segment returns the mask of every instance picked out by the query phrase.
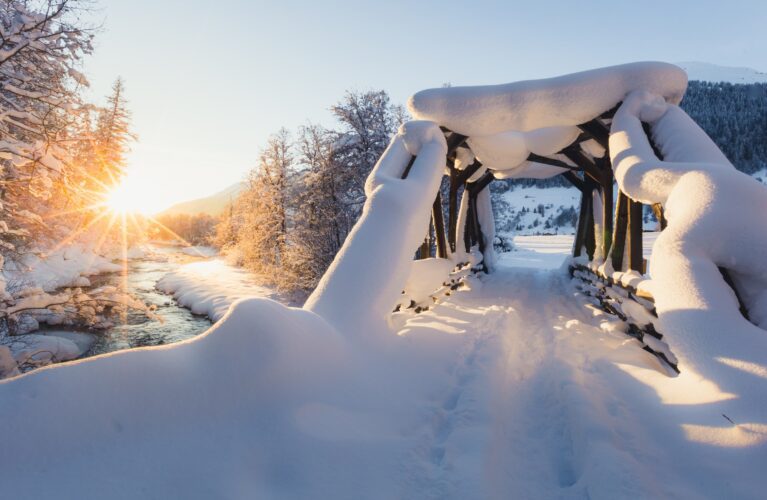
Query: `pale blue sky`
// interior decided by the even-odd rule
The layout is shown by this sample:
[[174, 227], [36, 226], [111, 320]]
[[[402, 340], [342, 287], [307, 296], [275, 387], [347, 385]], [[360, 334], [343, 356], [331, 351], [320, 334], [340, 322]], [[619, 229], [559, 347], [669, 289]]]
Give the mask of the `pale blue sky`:
[[130, 157], [130, 185], [154, 209], [161, 209], [175, 202], [210, 194], [240, 180], [256, 161], [258, 150], [269, 134], [283, 126], [293, 129], [309, 120], [331, 124], [328, 107], [342, 97], [346, 89], [385, 88], [396, 102], [404, 103], [411, 93], [449, 81], [454, 85], [488, 84], [543, 77], [638, 60], [699, 61], [767, 70], [767, 1], [645, 1], [641, 2], [595, 1], [427, 1], [345, 2], [291, 1], [271, 2], [236, 0], [100, 0], [94, 19], [105, 26], [96, 41], [96, 53], [85, 63], [93, 97], [105, 95], [117, 74], [125, 78], [136, 133], [141, 137]]

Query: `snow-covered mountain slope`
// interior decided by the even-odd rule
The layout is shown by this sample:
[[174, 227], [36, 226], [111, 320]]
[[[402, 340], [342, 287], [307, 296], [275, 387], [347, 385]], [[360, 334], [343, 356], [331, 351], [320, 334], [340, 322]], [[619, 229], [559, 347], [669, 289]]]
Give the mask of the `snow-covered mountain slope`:
[[176, 204], [165, 210], [159, 215], [173, 215], [186, 214], [193, 215], [203, 213], [215, 216], [220, 215], [238, 196], [245, 186], [243, 182], [238, 182], [215, 194], [201, 198], [187, 201]]
[[516, 188], [503, 192], [495, 192], [492, 197], [493, 201], [497, 233], [509, 237], [513, 235], [563, 234], [573, 234], [577, 221], [578, 211], [580, 204], [580, 191], [574, 188], [559, 187], [543, 188], [529, 186]]
[[744, 67], [736, 67], [722, 66], [704, 62], [696, 61], [691, 61], [687, 62], [675, 63], [687, 72], [689, 80], [695, 80], [713, 82], [725, 82], [742, 84], [763, 83], [767, 83], [767, 73], [761, 72], [752, 68]]

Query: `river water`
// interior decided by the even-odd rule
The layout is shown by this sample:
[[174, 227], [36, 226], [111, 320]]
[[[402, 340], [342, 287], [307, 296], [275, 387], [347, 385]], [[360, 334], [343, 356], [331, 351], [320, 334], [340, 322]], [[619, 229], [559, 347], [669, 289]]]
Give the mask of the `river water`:
[[130, 311], [124, 323], [94, 334], [92, 338], [94, 342], [83, 357], [87, 357], [129, 348], [167, 344], [191, 338], [205, 331], [211, 326], [211, 322], [204, 316], [194, 315], [187, 309], [178, 305], [171, 297], [158, 291], [154, 286], [165, 275], [189, 261], [189, 257], [179, 252], [180, 248], [174, 247], [152, 246], [150, 254], [144, 259], [135, 259], [130, 261], [127, 275], [127, 282], [123, 284], [123, 276], [119, 273], [102, 275], [93, 279], [94, 286], [111, 285], [121, 288], [127, 284], [127, 292], [147, 304], [157, 306], [156, 314], [161, 316], [163, 321], [148, 318], [144, 313]]

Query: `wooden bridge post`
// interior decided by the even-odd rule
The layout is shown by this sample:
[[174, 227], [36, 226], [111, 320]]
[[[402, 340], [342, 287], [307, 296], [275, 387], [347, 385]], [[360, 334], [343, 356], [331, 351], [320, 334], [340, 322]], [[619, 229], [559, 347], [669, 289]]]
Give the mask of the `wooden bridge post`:
[[451, 253], [456, 251], [458, 209], [458, 190], [460, 186], [458, 171], [455, 169], [453, 160], [449, 160], [448, 165], [450, 174], [449, 179], [448, 210], [448, 242]]
[[630, 200], [628, 212], [629, 253], [629, 268], [642, 274], [644, 273], [643, 246], [643, 206], [641, 202]]
[[619, 192], [615, 211], [615, 226], [610, 247], [610, 253], [609, 257], [611, 260], [614, 271], [623, 271], [625, 247], [629, 218], [629, 199], [626, 194], [621, 191]]
[[438, 190], [432, 209], [432, 219], [434, 230], [434, 234], [436, 245], [437, 258], [448, 258], [447, 242], [445, 236], [444, 219], [441, 194]]
[[[594, 242], [593, 238], [594, 230], [593, 205], [593, 192], [594, 188], [593, 184], [588, 179], [582, 182], [583, 186], [581, 190], [581, 201], [579, 214], [573, 251], [573, 255], [577, 257], [581, 255], [583, 249], [585, 248], [590, 260], [593, 259], [594, 249]], [[591, 240], [589, 243], [589, 229], [590, 228]]]
[[658, 221], [661, 231], [665, 229], [667, 225], [667, 221], [665, 218], [663, 206], [659, 203], [652, 204], [652, 209], [655, 216]]
[[603, 227], [603, 233], [601, 243], [603, 251], [602, 255], [608, 259], [613, 237], [613, 214], [614, 210], [613, 177], [612, 167], [610, 163], [609, 157], [604, 157], [600, 162], [603, 175], [601, 186], [603, 213], [602, 221]]

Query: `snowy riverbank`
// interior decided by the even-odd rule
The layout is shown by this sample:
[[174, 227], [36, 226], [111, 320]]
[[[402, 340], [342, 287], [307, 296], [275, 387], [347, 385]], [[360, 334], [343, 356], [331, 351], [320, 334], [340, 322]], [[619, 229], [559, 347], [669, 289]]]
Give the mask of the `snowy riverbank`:
[[211, 260], [189, 263], [163, 277], [157, 284], [157, 288], [163, 292], [171, 295], [181, 305], [188, 308], [195, 314], [208, 316], [214, 323], [223, 317], [233, 303], [240, 299], [250, 297], [257, 297], [276, 298], [274, 291], [256, 283], [254, 276], [246, 270], [233, 266], [221, 259], [217, 258]]
[[[211, 322], [194, 314], [157, 290], [156, 285], [161, 278], [194, 261], [208, 258], [216, 253], [210, 247], [181, 247], [158, 244], [147, 244], [100, 256], [77, 244], [57, 251], [45, 257], [29, 255], [16, 265], [11, 265], [5, 274], [10, 290], [14, 292], [14, 304], [6, 311], [25, 310], [21, 316], [13, 316], [9, 323], [13, 328], [0, 339], [0, 378], [9, 377], [36, 367], [142, 346], [167, 344], [190, 338], [206, 330]], [[130, 302], [141, 307], [127, 309], [125, 317], [108, 319], [99, 326], [74, 316], [64, 314], [56, 306], [49, 310], [46, 305], [71, 300], [76, 294], [80, 299], [94, 292], [99, 296]], [[229, 276], [228, 289], [241, 290], [227, 273], [223, 271], [222, 276]], [[231, 298], [221, 307], [224, 312], [235, 298]], [[195, 271], [206, 268], [191, 266]], [[244, 272], [238, 277], [247, 278]]]

